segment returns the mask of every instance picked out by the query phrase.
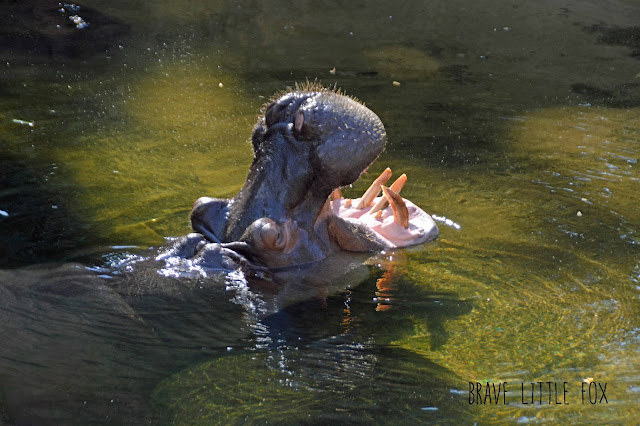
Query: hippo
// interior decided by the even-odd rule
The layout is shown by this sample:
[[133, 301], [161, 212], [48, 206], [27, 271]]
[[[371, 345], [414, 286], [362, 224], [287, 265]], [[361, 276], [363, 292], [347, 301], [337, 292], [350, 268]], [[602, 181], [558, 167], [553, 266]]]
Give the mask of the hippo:
[[392, 172], [388, 167], [359, 199], [344, 199], [341, 188], [353, 184], [382, 152], [386, 142], [386, 131], [379, 117], [357, 100], [342, 93], [313, 83], [309, 83], [288, 92], [278, 94], [268, 102], [264, 114], [254, 127], [251, 138], [254, 156], [245, 184], [233, 199], [202, 197], [195, 201], [191, 214], [193, 233], [177, 241], [157, 257], [173, 269], [179, 264], [184, 268], [201, 271], [242, 269], [254, 275], [290, 266], [320, 261], [338, 252], [373, 252], [425, 243], [438, 237], [438, 229], [431, 216], [398, 194], [408, 178], [403, 174], [387, 188]]
[[[230, 200], [202, 197], [195, 202], [190, 216], [194, 233], [173, 240], [162, 248], [139, 253], [104, 267], [88, 267], [80, 264], [44, 265], [0, 272], [0, 379], [0, 421], [19, 424], [162, 423], [149, 402], [158, 383], [177, 371], [214, 356], [245, 351], [250, 352], [270, 341], [287, 346], [305, 344], [304, 335], [331, 339], [333, 327], [342, 324], [343, 304], [333, 304], [331, 316], [338, 322], [324, 325], [319, 330], [307, 330], [319, 309], [326, 311], [326, 299], [374, 278], [366, 262], [375, 252], [432, 241], [439, 231], [429, 215], [399, 194], [407, 178], [403, 174], [387, 187], [393, 171], [385, 169], [360, 199], [345, 199], [340, 189], [355, 182], [384, 149], [387, 134], [379, 118], [361, 103], [339, 92], [311, 84], [274, 97], [251, 133], [254, 156], [244, 187]], [[293, 342], [281, 341], [291, 334]]]

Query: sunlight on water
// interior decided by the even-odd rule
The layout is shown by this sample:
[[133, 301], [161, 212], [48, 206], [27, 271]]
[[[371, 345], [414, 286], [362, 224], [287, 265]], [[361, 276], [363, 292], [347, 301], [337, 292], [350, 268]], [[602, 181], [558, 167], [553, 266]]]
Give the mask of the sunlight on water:
[[199, 196], [231, 197], [242, 186], [252, 154], [248, 139], [260, 104], [254, 100], [249, 101], [236, 79], [225, 74], [204, 69], [193, 63], [166, 65], [156, 72], [135, 78], [127, 84], [127, 95], [117, 98], [126, 124], [97, 135], [90, 134], [78, 137], [77, 143], [55, 152], [56, 160], [68, 164], [74, 175], [74, 180], [82, 189], [82, 202], [89, 206], [108, 238], [128, 244], [148, 245], [161, 243], [163, 236], [188, 233], [188, 217], [191, 205]]
[[590, 206], [610, 208], [612, 214], [626, 217], [637, 211], [628, 198], [637, 188], [640, 181], [638, 170], [638, 146], [640, 142], [638, 131], [640, 124], [640, 109], [618, 109], [595, 107], [566, 107], [537, 112], [527, 116], [513, 129], [514, 147], [520, 155], [531, 158], [545, 167], [536, 183], [548, 188], [553, 192], [560, 192], [584, 202], [583, 214], [590, 210]]
[[[522, 171], [506, 176], [474, 176], [472, 186], [453, 180], [454, 196], [462, 206], [446, 208], [447, 213], [462, 225], [462, 231], [457, 232], [444, 228], [439, 242], [431, 250], [411, 255], [405, 274], [429, 292], [451, 292], [473, 304], [470, 315], [449, 321], [446, 326], [447, 342], [438, 345], [438, 338], [419, 321], [414, 324], [415, 334], [394, 342], [443, 363], [462, 379], [470, 381], [506, 381], [514, 384], [542, 380], [567, 380], [570, 384], [569, 398], [573, 404], [559, 410], [529, 411], [522, 404], [500, 412], [510, 418], [525, 415], [549, 419], [578, 419], [582, 414], [580, 384], [587, 376], [610, 384], [617, 400], [625, 400], [638, 385], [637, 338], [638, 290], [629, 279], [637, 263], [637, 227], [629, 223], [637, 214], [636, 197], [639, 175], [636, 165], [640, 150], [639, 111], [595, 108], [568, 108], [533, 112], [514, 125], [507, 146], [511, 151], [508, 155], [524, 165]], [[588, 418], [606, 418], [609, 414], [632, 420], [638, 406], [618, 404], [591, 410]], [[494, 410], [478, 409], [478, 416], [491, 416]], [[427, 197], [424, 202], [438, 206], [439, 202]]]

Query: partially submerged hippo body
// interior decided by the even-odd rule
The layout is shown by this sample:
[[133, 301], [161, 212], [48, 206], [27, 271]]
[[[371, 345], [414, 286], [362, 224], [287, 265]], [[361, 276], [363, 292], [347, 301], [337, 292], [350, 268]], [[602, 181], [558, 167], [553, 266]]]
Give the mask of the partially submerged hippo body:
[[[272, 269], [318, 261], [338, 251], [369, 252], [418, 244], [435, 239], [439, 231], [430, 216], [412, 203], [397, 195], [407, 178], [404, 174], [389, 188], [383, 186], [391, 176], [391, 170], [385, 170], [362, 197], [354, 200], [342, 198], [340, 188], [352, 184], [382, 152], [386, 141], [386, 134], [383, 124], [373, 112], [357, 101], [338, 92], [311, 85], [277, 97], [268, 106], [264, 117], [257, 122], [251, 138], [254, 150], [254, 159], [244, 186], [232, 200], [202, 197], [195, 202], [191, 216], [192, 226], [196, 233], [182, 239], [158, 258], [173, 267], [181, 263], [180, 259], [187, 259], [187, 267], [207, 270], [244, 268], [254, 272], [264, 267]], [[382, 189], [384, 196], [376, 198]]]
[[[28, 268], [14, 271], [0, 271], [0, 415], [0, 423], [7, 421], [19, 424], [79, 424], [100, 421], [118, 423], [159, 423], [147, 402], [158, 382], [188, 365], [230, 351], [254, 350], [266, 341], [281, 342], [284, 336], [294, 335], [293, 345], [304, 344], [305, 327], [314, 322], [299, 320], [301, 314], [317, 315], [307, 303], [325, 303], [328, 296], [373, 278], [364, 262], [373, 251], [421, 243], [436, 238], [438, 231], [430, 216], [397, 194], [407, 177], [401, 177], [389, 188], [384, 187], [385, 196], [376, 198], [380, 185], [390, 178], [387, 169], [361, 199], [345, 200], [336, 190], [355, 181], [383, 150], [386, 138], [384, 127], [376, 115], [355, 100], [326, 89], [313, 87], [286, 94], [271, 103], [253, 131], [254, 158], [244, 188], [231, 200], [201, 198], [195, 203], [191, 218], [195, 233], [178, 239], [168, 247], [135, 256], [116, 267], [101, 269], [72, 264]], [[343, 323], [343, 304], [337, 304], [337, 328]], [[332, 324], [322, 324], [332, 331]]]

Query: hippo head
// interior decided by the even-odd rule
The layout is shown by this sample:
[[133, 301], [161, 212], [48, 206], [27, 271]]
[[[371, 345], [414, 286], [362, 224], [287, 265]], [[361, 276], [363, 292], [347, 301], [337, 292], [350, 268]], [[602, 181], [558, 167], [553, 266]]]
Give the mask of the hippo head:
[[[199, 198], [194, 205], [191, 216], [193, 229], [210, 243], [222, 245], [253, 263], [271, 268], [320, 260], [337, 251], [372, 251], [421, 243], [435, 238], [439, 232], [430, 216], [397, 194], [406, 180], [404, 174], [389, 188], [383, 186], [392, 174], [387, 168], [361, 199], [349, 200], [342, 198], [339, 189], [356, 181], [384, 149], [386, 134], [383, 124], [374, 113], [356, 100], [339, 92], [314, 85], [308, 85], [277, 97], [268, 104], [264, 115], [255, 126], [251, 139], [255, 155], [245, 184], [238, 194], [231, 200]], [[382, 189], [383, 196], [376, 198]]]

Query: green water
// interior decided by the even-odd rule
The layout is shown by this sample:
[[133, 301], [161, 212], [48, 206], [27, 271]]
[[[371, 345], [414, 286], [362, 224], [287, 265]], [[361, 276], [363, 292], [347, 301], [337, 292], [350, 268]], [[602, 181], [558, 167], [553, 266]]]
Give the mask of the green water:
[[[640, 413], [640, 214], [638, 209], [640, 142], [640, 6], [634, 1], [566, 2], [334, 2], [321, 6], [314, 2], [90, 2], [86, 4], [127, 29], [105, 35], [108, 48], [71, 56], [62, 49], [49, 55], [7, 46], [0, 68], [0, 122], [2, 267], [8, 268], [50, 261], [78, 261], [92, 265], [163, 242], [163, 237], [187, 234], [190, 206], [198, 196], [230, 197], [241, 187], [251, 160], [250, 132], [261, 107], [273, 93], [306, 79], [337, 85], [378, 113], [388, 129], [387, 150], [347, 195], [356, 197], [385, 166], [410, 177], [403, 195], [432, 214], [450, 219], [460, 228], [440, 223], [441, 237], [434, 243], [394, 253], [357, 288], [329, 298], [325, 307], [295, 317], [310, 324], [276, 328], [266, 321], [255, 335], [269, 340], [243, 351], [227, 351], [162, 379], [148, 401], [160, 415], [177, 423], [401, 422], [468, 423], [547, 422], [634, 423]], [[520, 399], [520, 382], [568, 382], [567, 404], [526, 404]], [[469, 382], [508, 382], [510, 404], [469, 404]], [[607, 403], [582, 405], [580, 389], [584, 380], [607, 383]], [[307, 333], [303, 343], [295, 344], [298, 327]]]

